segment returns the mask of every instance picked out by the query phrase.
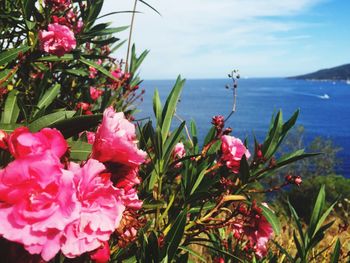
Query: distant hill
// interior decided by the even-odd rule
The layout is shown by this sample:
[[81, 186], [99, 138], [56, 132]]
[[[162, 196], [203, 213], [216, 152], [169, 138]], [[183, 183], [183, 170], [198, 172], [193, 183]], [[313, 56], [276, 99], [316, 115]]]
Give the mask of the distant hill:
[[345, 64], [347, 65], [343, 65], [331, 68], [325, 69], [320, 70], [315, 72], [303, 75], [302, 75], [290, 77], [287, 78], [294, 79], [317, 80], [350, 80], [350, 64]]

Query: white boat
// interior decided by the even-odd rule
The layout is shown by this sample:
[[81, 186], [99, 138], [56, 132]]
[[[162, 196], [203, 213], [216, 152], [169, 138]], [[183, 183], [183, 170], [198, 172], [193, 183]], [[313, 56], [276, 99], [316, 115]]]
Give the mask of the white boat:
[[346, 84], [350, 85], [350, 79], [347, 79], [346, 82]]
[[322, 95], [318, 96], [320, 99], [330, 99], [330, 96], [327, 94]]

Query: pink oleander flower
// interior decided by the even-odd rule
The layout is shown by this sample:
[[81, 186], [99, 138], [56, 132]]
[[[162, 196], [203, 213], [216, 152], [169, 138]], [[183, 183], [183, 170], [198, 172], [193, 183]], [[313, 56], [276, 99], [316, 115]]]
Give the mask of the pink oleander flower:
[[142, 201], [138, 199], [137, 191], [134, 187], [138, 185], [141, 181], [138, 175], [139, 167], [133, 167], [126, 165], [112, 163], [108, 163], [108, 169], [111, 173], [111, 180], [114, 186], [121, 190], [123, 193], [122, 198], [124, 203], [126, 207], [133, 210], [137, 210], [141, 209], [142, 205]]
[[8, 134], [5, 131], [1, 130], [0, 131], [0, 149], [7, 149], [8, 147], [7, 142], [8, 138]]
[[64, 232], [64, 240], [61, 248], [64, 255], [70, 258], [74, 258], [86, 252], [90, 252], [96, 250], [105, 242], [109, 240], [111, 235], [119, 225], [125, 208], [123, 201], [123, 191], [113, 186], [108, 174], [103, 173], [106, 169], [104, 165], [96, 160], [90, 159], [82, 168], [77, 164], [71, 163], [69, 168], [74, 174], [74, 183], [77, 190], [76, 194], [81, 207], [79, 218], [74, 221], [67, 226]]
[[108, 242], [104, 242], [101, 246], [100, 248], [99, 248], [90, 255], [90, 258], [95, 261], [93, 262], [100, 263], [105, 263], [109, 262], [110, 258], [110, 250]]
[[90, 95], [93, 100], [97, 100], [104, 92], [103, 90], [96, 89], [96, 88], [91, 86], [90, 89]]
[[99, 71], [95, 68], [91, 66], [89, 66], [89, 77], [90, 79], [94, 79], [96, 76], [98, 72]]
[[250, 158], [250, 153], [246, 147], [244, 145], [241, 140], [232, 136], [227, 135], [223, 135], [221, 138], [222, 143], [221, 147], [222, 153], [222, 160], [226, 165], [229, 169], [231, 169], [233, 173], [239, 173], [240, 163], [242, 156], [245, 155], [247, 159]]
[[125, 118], [124, 113], [120, 112], [116, 113], [111, 106], [104, 111], [102, 123], [99, 127], [96, 133], [96, 136], [92, 151], [92, 158], [96, 159], [102, 162], [113, 162], [123, 164], [130, 166], [137, 166], [143, 163], [146, 157], [146, 153], [137, 147], [137, 141], [136, 137], [135, 126]]
[[[185, 157], [186, 153], [186, 151], [183, 143], [181, 142], [180, 142], [176, 144], [173, 151], [173, 158], [176, 160], [180, 159], [184, 157]], [[175, 167], [178, 168], [182, 166], [182, 163], [180, 162], [176, 164]]]
[[68, 145], [63, 136], [58, 130], [49, 128], [45, 128], [40, 131], [36, 133], [31, 133], [27, 127], [21, 127], [14, 130], [10, 135], [8, 141], [8, 145], [10, 153], [16, 158], [22, 158], [31, 155], [42, 155], [44, 152], [49, 151], [54, 155], [59, 158], [63, 156], [66, 152], [68, 148]]
[[122, 78], [123, 74], [123, 73], [120, 68], [118, 68], [110, 73], [116, 78], [117, 79], [118, 79]]
[[39, 31], [39, 36], [40, 46], [42, 50], [48, 53], [59, 56], [63, 56], [64, 54], [69, 52], [73, 50], [76, 46], [76, 40], [74, 34], [67, 26], [58, 24], [59, 23], [48, 24], [48, 31], [44, 30]]
[[272, 236], [273, 234], [273, 230], [270, 224], [262, 214], [260, 217], [252, 219], [254, 221], [252, 225], [245, 226], [244, 228], [244, 232], [247, 236], [253, 248], [255, 253], [259, 258], [263, 258], [267, 253], [267, 243]]
[[40, 254], [43, 259], [47, 261], [51, 260], [59, 251], [61, 247], [61, 240], [63, 232], [66, 226], [78, 218], [80, 210], [73, 181], [73, 173], [63, 169], [63, 167], [58, 158], [47, 151], [40, 155], [31, 155], [23, 157], [12, 162], [4, 169], [0, 171], [0, 235], [8, 240], [22, 244], [27, 251], [32, 254]]

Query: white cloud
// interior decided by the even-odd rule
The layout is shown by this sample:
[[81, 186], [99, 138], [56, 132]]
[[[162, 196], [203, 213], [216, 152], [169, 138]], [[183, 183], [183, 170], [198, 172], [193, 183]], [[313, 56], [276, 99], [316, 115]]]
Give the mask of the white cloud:
[[[280, 65], [287, 48], [290, 44], [307, 39], [311, 36], [295, 31], [310, 25], [305, 23], [295, 21], [294, 16], [302, 14], [325, 0], [161, 0], [145, 0], [160, 11], [162, 16], [157, 15], [150, 9], [139, 3], [137, 8], [144, 14], [137, 14], [133, 39], [137, 46], [138, 50], [150, 49], [151, 53], [142, 68], [142, 76], [149, 78], [173, 78], [179, 73], [189, 77], [217, 77], [224, 76], [233, 67], [237, 67], [249, 75], [274, 75], [285, 74], [279, 69], [273, 69], [271, 65]], [[124, 10], [131, 10], [134, 0], [105, 0], [103, 13]], [[130, 24], [130, 14], [109, 16], [105, 20], [113, 20], [115, 25]], [[125, 49], [121, 49], [117, 56], [125, 57]], [[127, 38], [126, 32], [122, 37]]]

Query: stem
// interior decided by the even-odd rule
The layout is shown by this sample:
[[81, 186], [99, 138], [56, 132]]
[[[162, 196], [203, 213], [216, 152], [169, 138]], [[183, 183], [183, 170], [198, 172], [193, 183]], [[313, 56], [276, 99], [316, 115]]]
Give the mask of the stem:
[[[185, 124], [185, 128], [186, 134], [188, 138], [189, 142], [190, 141], [192, 148], [194, 147], [193, 141], [192, 140], [188, 129], [187, 124]], [[175, 111], [174, 116], [181, 122], [185, 121], [177, 115]]]
[[137, 0], [135, 0], [134, 4], [133, 11], [131, 19], [129, 35], [128, 43], [127, 54], [125, 66], [125, 73], [128, 73], [128, 64], [130, 52], [131, 45], [131, 41], [133, 30], [134, 23], [136, 10], [137, 4]]

